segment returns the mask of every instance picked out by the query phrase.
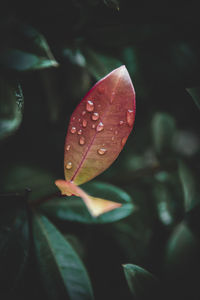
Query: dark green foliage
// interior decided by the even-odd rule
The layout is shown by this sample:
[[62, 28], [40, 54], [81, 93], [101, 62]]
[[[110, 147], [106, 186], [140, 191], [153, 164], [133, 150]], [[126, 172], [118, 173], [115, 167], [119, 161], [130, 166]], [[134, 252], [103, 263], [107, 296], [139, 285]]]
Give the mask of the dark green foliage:
[[[199, 284], [200, 216], [200, 191], [199, 187], [200, 167], [199, 109], [200, 63], [200, 47], [199, 26], [193, 22], [198, 19], [199, 10], [191, 5], [184, 5], [168, 10], [163, 3], [161, 11], [132, 1], [105, 0], [69, 0], [63, 5], [49, 4], [39, 8], [30, 1], [21, 6], [18, 2], [7, 8], [0, 4], [0, 216], [0, 300], [23, 299], [68, 299], [72, 300], [83, 299], [109, 300], [114, 299], [191, 299], [198, 300], [200, 296]], [[75, 196], [62, 197], [54, 184], [55, 179], [63, 178], [63, 155], [64, 141], [69, 119], [75, 107], [96, 81], [122, 64], [126, 65], [132, 79], [136, 93], [137, 111], [134, 131], [116, 162], [105, 172], [92, 182], [87, 183], [83, 187], [89, 194], [123, 203], [122, 207], [95, 218], [90, 215], [81, 199]], [[162, 21], [157, 24], [148, 23], [150, 15]], [[145, 24], [137, 23], [141, 17], [145, 18]]]

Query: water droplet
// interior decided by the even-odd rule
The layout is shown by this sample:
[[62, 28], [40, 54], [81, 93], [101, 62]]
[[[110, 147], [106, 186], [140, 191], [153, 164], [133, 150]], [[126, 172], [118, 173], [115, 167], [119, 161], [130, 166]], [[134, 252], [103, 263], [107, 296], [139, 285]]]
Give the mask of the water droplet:
[[97, 105], [100, 109], [101, 105], [100, 104]]
[[75, 117], [73, 117], [72, 120], [75, 120]]
[[124, 121], [121, 120], [119, 123], [121, 125], [123, 125]]
[[71, 169], [72, 167], [72, 163], [70, 162], [68, 162], [66, 166], [66, 169]]
[[67, 145], [66, 150], [69, 151], [71, 146], [69, 145]]
[[76, 131], [76, 127], [72, 127], [71, 129], [71, 133], [73, 133], [73, 135]]
[[110, 130], [112, 131], [113, 129], [111, 126]]
[[79, 136], [80, 135], [82, 134], [82, 130], [81, 129], [77, 132]]
[[115, 132], [115, 135], [119, 134], [118, 133], [117, 129]]
[[84, 137], [80, 137], [79, 143], [80, 145], [84, 145], [85, 143], [85, 138]]
[[86, 104], [86, 110], [90, 112], [92, 112], [94, 109], [94, 103], [92, 101], [88, 100]]
[[102, 122], [101, 122], [97, 125], [96, 129], [98, 133], [99, 132], [103, 130], [104, 128], [104, 126]]
[[116, 137], [112, 136], [111, 140], [114, 141], [114, 138]]
[[86, 111], [83, 111], [82, 114], [83, 117], [86, 113]]
[[112, 104], [114, 100], [115, 92], [112, 92], [110, 100], [111, 105]]
[[96, 121], [97, 120], [99, 119], [99, 114], [96, 112], [95, 111], [92, 115], [92, 120]]
[[99, 84], [98, 90], [99, 94], [103, 94], [105, 90], [104, 86], [100, 85]]
[[95, 129], [96, 125], [94, 124], [92, 124], [92, 128]]
[[130, 127], [133, 125], [134, 121], [134, 114], [133, 110], [128, 110], [127, 113], [127, 122]]
[[80, 124], [81, 120], [81, 119], [79, 118], [78, 120]]
[[128, 137], [123, 137], [121, 141], [122, 146], [124, 146]]
[[83, 119], [82, 124], [83, 127], [85, 128], [87, 125], [87, 120]]
[[101, 148], [97, 150], [98, 154], [103, 155], [107, 152], [107, 149], [103, 148]]

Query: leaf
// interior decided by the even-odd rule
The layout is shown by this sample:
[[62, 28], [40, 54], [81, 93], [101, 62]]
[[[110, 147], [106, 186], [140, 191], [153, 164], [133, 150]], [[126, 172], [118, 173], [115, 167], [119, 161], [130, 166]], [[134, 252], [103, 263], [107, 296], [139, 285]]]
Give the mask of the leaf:
[[19, 84], [8, 83], [7, 81], [2, 78], [0, 78], [0, 139], [2, 139], [14, 133], [19, 127], [21, 123], [22, 119], [24, 101], [22, 92], [21, 87]]
[[195, 199], [196, 191], [196, 185], [194, 177], [191, 171], [184, 162], [180, 161], [179, 160], [178, 167], [178, 171], [180, 179], [182, 185], [184, 200], [184, 204], [185, 210], [187, 213], [190, 209], [191, 210], [195, 203], [194, 203], [193, 199]]
[[68, 129], [65, 145], [64, 163], [65, 169], [65, 180], [72, 181], [77, 185], [79, 185], [90, 180], [108, 168], [117, 157], [123, 148], [126, 141], [133, 127], [135, 116], [135, 92], [130, 78], [125, 66], [121, 67], [113, 71], [97, 83], [82, 100], [75, 110], [71, 117]]
[[155, 297], [158, 291], [158, 280], [151, 273], [144, 269], [136, 265], [130, 264], [125, 264], [127, 265], [123, 265], [125, 276], [130, 290], [133, 295], [134, 295], [134, 299], [155, 299]]
[[86, 67], [92, 75], [97, 80], [99, 80], [114, 69], [121, 66], [122, 64], [119, 60], [112, 56], [106, 55], [99, 52], [93, 50], [93, 49], [87, 47], [83, 47], [79, 50], [81, 50], [82, 57], [84, 58]]
[[89, 224], [99, 224], [115, 222], [120, 220], [126, 217], [131, 214], [134, 210], [134, 205], [132, 204], [130, 196], [126, 192], [119, 188], [112, 185], [99, 182], [89, 182], [91, 183], [84, 184], [83, 187], [87, 192], [87, 193], [104, 198], [108, 198], [123, 205], [115, 209], [108, 212], [102, 214], [95, 218], [90, 215], [83, 202], [80, 198], [75, 196], [67, 197], [63, 197], [55, 198], [41, 205], [40, 208], [42, 212], [55, 219], [66, 221], [72, 221]]
[[89, 277], [85, 268], [82, 262], [74, 250], [68, 242], [46, 217], [38, 214], [33, 215], [33, 226], [34, 238], [37, 260], [38, 260], [41, 277], [47, 293], [50, 299], [70, 299], [82, 300], [87, 299], [93, 299], [93, 293]]
[[38, 32], [30, 26], [18, 23], [13, 23], [10, 29], [10, 31], [4, 43], [4, 47], [0, 51], [0, 65], [6, 68], [17, 71], [25, 71], [37, 69], [41, 69], [45, 68], [58, 66], [58, 64], [53, 56], [49, 47], [46, 40], [43, 35]]
[[104, 0], [104, 2], [107, 6], [115, 9], [119, 11], [120, 7], [120, 1], [118, 0]]
[[196, 87], [192, 88], [188, 88], [186, 89], [187, 91], [192, 97], [198, 108], [200, 109], [200, 87]]
[[172, 143], [172, 139], [175, 132], [175, 120], [169, 115], [165, 113], [156, 113], [153, 118], [152, 123], [153, 138], [155, 149], [157, 153], [162, 154], [167, 152], [171, 149]]
[[3, 197], [1, 195], [0, 200], [0, 299], [7, 299], [6, 296], [10, 295], [13, 300], [14, 294], [18, 288], [26, 269], [28, 263], [30, 242], [29, 235], [27, 214], [25, 209], [24, 204], [21, 203], [23, 199], [22, 200], [19, 196]]
[[104, 213], [119, 207], [122, 205], [119, 203], [104, 199], [97, 197], [98, 198], [89, 195], [86, 193], [72, 182], [70, 182], [63, 180], [57, 180], [55, 183], [60, 190], [63, 196], [64, 195], [70, 196], [73, 194], [76, 196], [80, 196], [83, 200], [85, 203], [92, 216], [96, 217]]

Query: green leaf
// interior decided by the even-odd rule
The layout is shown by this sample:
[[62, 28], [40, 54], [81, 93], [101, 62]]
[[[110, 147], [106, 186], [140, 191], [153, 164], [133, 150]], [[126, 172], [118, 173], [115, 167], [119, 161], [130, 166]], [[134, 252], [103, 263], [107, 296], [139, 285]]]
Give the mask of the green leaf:
[[191, 210], [194, 205], [194, 203], [193, 199], [195, 198], [196, 190], [196, 185], [194, 177], [191, 171], [184, 162], [180, 161], [179, 162], [178, 167], [178, 171], [180, 179], [182, 185], [184, 200], [184, 204], [185, 210], [186, 212], [190, 210]]
[[5, 299], [8, 295], [13, 296], [10, 298], [14, 299], [14, 294], [18, 287], [21, 281], [26, 270], [29, 254], [30, 241], [29, 236], [28, 223], [27, 214], [24, 205], [22, 205], [22, 199], [18, 196], [9, 196], [0, 197], [0, 298]]
[[64, 221], [72, 221], [84, 223], [89, 224], [94, 224], [109, 223], [117, 221], [122, 219], [126, 217], [131, 214], [134, 210], [134, 206], [129, 195], [121, 189], [112, 185], [95, 181], [93, 182], [87, 183], [81, 186], [89, 195], [106, 199], [116, 202], [122, 203], [122, 206], [109, 212], [103, 214], [95, 218], [90, 215], [82, 199], [76, 196], [55, 198], [47, 202], [40, 206], [41, 210], [50, 217], [52, 217]]
[[9, 36], [4, 43], [4, 48], [0, 52], [0, 64], [2, 67], [17, 71], [25, 71], [45, 68], [58, 66], [58, 64], [53, 56], [45, 38], [45, 37], [30, 26], [25, 25], [17, 23], [11, 25]]
[[1, 192], [5, 193], [18, 192], [23, 192], [27, 187], [32, 191], [29, 195], [29, 201], [35, 201], [42, 198], [46, 198], [53, 194], [53, 195], [57, 193], [57, 189], [54, 184], [55, 179], [51, 173], [43, 169], [37, 167], [30, 164], [28, 165], [24, 163], [16, 163], [18, 164], [13, 164], [7, 168], [1, 176], [0, 180], [2, 185]]
[[154, 147], [158, 154], [163, 154], [167, 152], [171, 149], [172, 143], [172, 139], [175, 132], [176, 127], [175, 124], [175, 120], [169, 115], [165, 113], [156, 113], [153, 118], [152, 123], [152, 128]]
[[38, 214], [33, 215], [33, 227], [35, 247], [36, 254], [43, 283], [49, 298], [53, 300], [58, 299], [68, 299], [75, 300], [93, 299], [93, 293], [89, 277], [85, 268], [82, 262], [70, 244], [46, 217]]
[[186, 89], [187, 91], [192, 97], [198, 108], [200, 109], [200, 87], [197, 87], [193, 88], [188, 88]]
[[0, 78], [0, 139], [2, 139], [14, 133], [19, 127], [21, 123], [22, 119], [24, 101], [22, 92], [21, 87], [19, 84], [15, 84], [7, 82], [4, 78]]
[[127, 264], [123, 265], [125, 275], [129, 288], [131, 292], [134, 296], [134, 299], [155, 299], [155, 296], [157, 296], [158, 288], [158, 281], [151, 273], [144, 269], [136, 265], [130, 264]]
[[105, 76], [113, 70], [121, 66], [122, 62], [113, 56], [106, 55], [104, 54], [87, 47], [81, 47], [80, 52], [85, 60], [85, 64], [88, 70], [95, 79], [98, 80]]

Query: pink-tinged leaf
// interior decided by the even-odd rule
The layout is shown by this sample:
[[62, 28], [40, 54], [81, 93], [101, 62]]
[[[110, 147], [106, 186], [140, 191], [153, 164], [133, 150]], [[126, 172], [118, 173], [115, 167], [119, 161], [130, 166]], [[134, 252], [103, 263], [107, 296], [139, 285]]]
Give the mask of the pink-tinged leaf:
[[124, 146], [133, 126], [135, 118], [135, 92], [128, 72], [125, 66], [121, 66], [113, 71], [101, 80], [93, 87], [76, 108], [71, 117], [68, 130], [65, 145], [64, 162], [65, 180], [72, 181], [78, 185], [87, 182], [108, 168], [118, 156]]
[[114, 209], [122, 206], [122, 204], [108, 200], [94, 197], [90, 196], [79, 187], [77, 186], [72, 182], [67, 181], [63, 180], [58, 180], [55, 182], [56, 186], [61, 190], [62, 195], [66, 195], [70, 196], [73, 194], [82, 198], [85, 204], [90, 212], [92, 216], [96, 217], [104, 213]]

